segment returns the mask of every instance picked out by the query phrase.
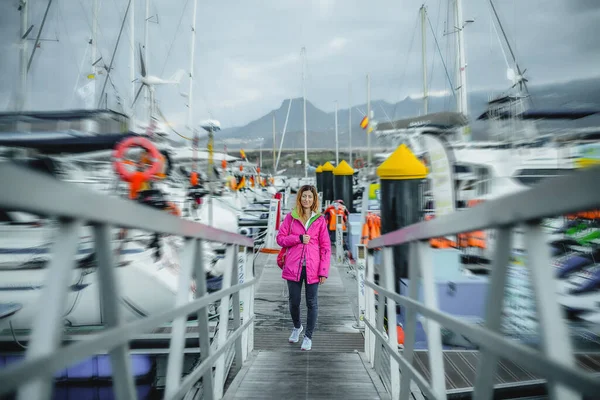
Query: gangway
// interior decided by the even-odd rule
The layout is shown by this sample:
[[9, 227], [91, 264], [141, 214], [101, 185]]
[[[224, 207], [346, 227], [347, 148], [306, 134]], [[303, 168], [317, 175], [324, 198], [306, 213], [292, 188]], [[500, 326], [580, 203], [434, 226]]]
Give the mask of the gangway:
[[[541, 219], [600, 207], [600, 170], [593, 169], [543, 182], [530, 190], [487, 202], [462, 212], [444, 216], [392, 232], [370, 241], [369, 248], [382, 248], [383, 262], [379, 269], [379, 280], [375, 282], [375, 264], [366, 263], [366, 305], [364, 338], [354, 327], [354, 318], [343, 289], [339, 268], [332, 267], [329, 281], [321, 287], [320, 314], [312, 352], [304, 352], [286, 342], [290, 327], [284, 289], [273, 255], [259, 255], [255, 261], [249, 254], [252, 239], [170, 216], [156, 210], [79, 188], [4, 162], [0, 167], [3, 189], [0, 193], [0, 208], [28, 212], [57, 219], [59, 226], [46, 281], [24, 361], [0, 369], [0, 396], [16, 391], [19, 399], [50, 399], [54, 373], [105, 350], [110, 356], [116, 399], [136, 399], [129, 361], [129, 340], [172, 321], [164, 398], [295, 398], [411, 398], [446, 399], [454, 392], [447, 379], [451, 374], [441, 342], [440, 325], [462, 335], [480, 346], [471, 377], [474, 398], [489, 399], [494, 395], [494, 377], [505, 369], [504, 359], [521, 367], [532, 376], [547, 383], [549, 397], [557, 399], [595, 398], [600, 391], [600, 378], [593, 366], [597, 359], [576, 359], [554, 290], [550, 255], [540, 224]], [[184, 236], [185, 240], [179, 283], [180, 291], [174, 310], [126, 323], [120, 318], [117, 287], [110, 244], [112, 226]], [[471, 325], [438, 310], [428, 238], [492, 228], [498, 231], [484, 326]], [[61, 316], [65, 306], [66, 278], [72, 266], [78, 238], [77, 229], [86, 223], [94, 227], [102, 302], [109, 326], [92, 338], [61, 346]], [[503, 337], [499, 331], [512, 227], [525, 224], [528, 264], [532, 274], [544, 346], [541, 352]], [[207, 295], [200, 245], [203, 240], [225, 243], [228, 263], [221, 290]], [[189, 374], [181, 378], [187, 315], [197, 314], [198, 339], [202, 360]], [[392, 247], [408, 242], [410, 250], [408, 297], [395, 293]], [[389, 320], [395, 320], [396, 303], [407, 310], [404, 349], [398, 349], [395, 329], [384, 332], [384, 308]], [[219, 328], [212, 346], [209, 339], [206, 306], [221, 299]], [[426, 318], [428, 352], [419, 354], [414, 348], [417, 315]], [[232, 348], [234, 352], [233, 374], [227, 380], [224, 356]], [[192, 278], [197, 287], [195, 300], [187, 299]], [[204, 390], [190, 393], [201, 379]], [[227, 311], [230, 298], [234, 305], [232, 319]], [[421, 286], [425, 301], [417, 300]]]

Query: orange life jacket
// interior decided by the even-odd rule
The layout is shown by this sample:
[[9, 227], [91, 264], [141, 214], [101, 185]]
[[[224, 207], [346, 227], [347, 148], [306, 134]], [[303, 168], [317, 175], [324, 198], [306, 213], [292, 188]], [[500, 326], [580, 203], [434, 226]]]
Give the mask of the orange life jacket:
[[143, 188], [145, 181], [143, 173], [140, 171], [136, 171], [131, 177], [129, 183], [129, 199], [133, 199], [137, 198], [138, 194]]

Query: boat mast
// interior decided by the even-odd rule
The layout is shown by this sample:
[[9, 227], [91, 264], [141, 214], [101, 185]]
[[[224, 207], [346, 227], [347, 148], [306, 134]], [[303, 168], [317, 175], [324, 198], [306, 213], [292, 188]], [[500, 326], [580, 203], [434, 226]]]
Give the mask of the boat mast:
[[92, 27], [91, 50], [91, 69], [90, 74], [92, 77], [91, 91], [90, 96], [92, 100], [89, 103], [92, 109], [96, 104], [96, 83], [97, 79], [96, 73], [97, 51], [97, 39], [98, 17], [98, 0], [93, 0], [92, 19]]
[[455, 0], [455, 8], [457, 37], [458, 77], [459, 101], [458, 108], [458, 112], [463, 113], [466, 117], [468, 114], [468, 106], [467, 87], [466, 70], [467, 66], [465, 54], [464, 31], [465, 24], [463, 20], [462, 5], [462, 0]]
[[371, 138], [370, 134], [371, 118], [370, 94], [370, 77], [368, 73], [367, 76], [367, 145], [368, 149], [367, 160], [368, 169], [370, 170], [371, 168]]
[[27, 24], [28, 16], [28, 0], [24, 0], [20, 2], [19, 8], [21, 16], [20, 43], [20, 78], [16, 104], [16, 111], [22, 111], [25, 107], [26, 103], [27, 83], [27, 65], [28, 61], [27, 56], [27, 38], [29, 31]]
[[306, 67], [306, 48], [302, 47], [301, 51], [303, 59], [302, 76], [303, 100], [303, 116], [304, 138], [304, 167], [305, 173], [304, 175], [306, 179], [308, 176], [308, 162], [307, 139], [307, 133], [306, 110], [306, 87], [305, 83], [306, 75], [305, 71]]
[[423, 99], [424, 115], [428, 114], [428, 95], [427, 72], [426, 49], [426, 13], [427, 13], [424, 3], [420, 9], [421, 18], [422, 50], [422, 56], [423, 88]]
[[187, 124], [190, 130], [196, 135], [196, 131], [193, 124], [193, 85], [195, 53], [196, 26], [197, 1], [198, 0], [194, 0], [192, 19], [191, 31], [190, 58], [189, 81], [188, 104], [188, 109]]
[[[146, 72], [146, 76], [150, 76], [149, 61], [149, 36], [150, 2], [149, 0], [145, 0], [145, 13], [144, 36], [144, 60]], [[151, 91], [150, 87], [146, 86], [145, 96], [145, 100], [146, 108], [148, 111], [148, 120], [152, 119], [152, 103], [151, 105], [152, 97], [150, 91]]]
[[275, 117], [275, 113], [274, 111], [272, 116], [273, 130], [273, 156], [272, 160], [273, 164], [273, 175], [275, 175], [276, 169], [276, 134]]
[[338, 103], [336, 100], [335, 105], [335, 142], [336, 162], [336, 166], [340, 165], [339, 164], [339, 149], [338, 128]]
[[349, 131], [349, 162], [352, 167], [352, 161], [352, 119], [351, 115], [352, 105], [352, 88], [350, 83], [349, 85], [349, 106], [348, 110], [349, 118], [349, 123], [348, 127]]
[[130, 64], [131, 99], [131, 114], [130, 116], [133, 122], [135, 112], [134, 111], [135, 109], [133, 103], [136, 94], [135, 89], [135, 0], [131, 5], [130, 13], [129, 17], [130, 17]]
[[[532, 99], [531, 99], [527, 85], [527, 81], [524, 77], [525, 70], [521, 70], [507, 36], [495, 7], [492, 0], [490, 0], [490, 4], [503, 36], [506, 44], [510, 52], [513, 61], [517, 70], [518, 78], [517, 84], [521, 85], [525, 88], [526, 94], [529, 100], [531, 105], [533, 105]], [[520, 86], [518, 91], [521, 91], [521, 86]]]
[[286, 112], [286, 118], [284, 124], [281, 141], [279, 147], [279, 151], [277, 155], [277, 160], [275, 164], [274, 174], [275, 173], [276, 173], [282, 150], [282, 148], [287, 128], [287, 126], [291, 109], [292, 102], [292, 98], [289, 99], [287, 114]]

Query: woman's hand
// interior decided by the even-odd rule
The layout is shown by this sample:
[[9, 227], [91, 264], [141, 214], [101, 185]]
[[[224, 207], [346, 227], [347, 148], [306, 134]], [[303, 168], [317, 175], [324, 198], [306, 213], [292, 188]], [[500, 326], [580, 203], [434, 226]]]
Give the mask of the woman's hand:
[[327, 278], [325, 277], [319, 277], [319, 284], [324, 284]]
[[306, 234], [304, 235], [302, 235], [302, 243], [304, 244], [308, 244], [310, 239], [310, 236]]

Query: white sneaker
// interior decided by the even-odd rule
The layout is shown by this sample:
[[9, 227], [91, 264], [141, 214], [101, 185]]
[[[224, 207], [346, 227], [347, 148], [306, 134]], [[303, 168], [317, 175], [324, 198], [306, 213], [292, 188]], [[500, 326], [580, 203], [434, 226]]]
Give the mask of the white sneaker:
[[311, 350], [312, 346], [312, 340], [305, 336], [302, 343], [301, 348], [302, 351], [307, 351]]
[[289, 338], [289, 343], [297, 343], [299, 340], [299, 336], [302, 331], [303, 331], [303, 327], [302, 324], [300, 328], [294, 328]]

